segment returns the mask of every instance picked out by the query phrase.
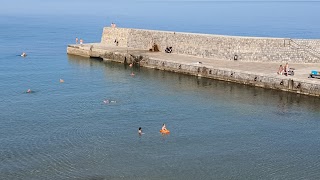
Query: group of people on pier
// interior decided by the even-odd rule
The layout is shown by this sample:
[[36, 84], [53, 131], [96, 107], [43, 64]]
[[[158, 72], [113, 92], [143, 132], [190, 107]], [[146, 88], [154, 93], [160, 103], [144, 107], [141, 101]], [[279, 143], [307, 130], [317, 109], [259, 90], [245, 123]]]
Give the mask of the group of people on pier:
[[82, 44], [83, 46], [83, 39], [81, 37], [79, 41], [78, 37], [77, 36], [75, 40], [77, 45], [79, 42], [81, 46]]
[[285, 76], [292, 75], [293, 75], [293, 71], [291, 67], [290, 69], [288, 63], [286, 63], [284, 67], [281, 65], [279, 67], [277, 74], [282, 75], [287, 75]]
[[115, 28], [116, 26], [116, 24], [112, 22], [111, 25], [112, 28]]

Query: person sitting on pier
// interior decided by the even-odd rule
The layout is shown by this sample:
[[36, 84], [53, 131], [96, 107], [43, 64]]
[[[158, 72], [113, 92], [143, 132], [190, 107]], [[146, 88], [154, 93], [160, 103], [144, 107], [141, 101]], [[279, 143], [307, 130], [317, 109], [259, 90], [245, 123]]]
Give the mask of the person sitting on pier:
[[294, 74], [294, 72], [295, 68], [289, 68], [289, 66], [287, 62], [284, 68], [284, 73], [283, 74], [287, 76], [289, 75], [293, 76]]
[[286, 76], [289, 75], [289, 69], [290, 71], [289, 66], [287, 62], [284, 68], [284, 73]]
[[116, 45], [117, 47], [119, 43], [119, 42], [116, 38], [114, 42]]
[[172, 51], [172, 47], [166, 47], [165, 52], [167, 53], [171, 53]]
[[282, 75], [283, 75], [284, 71], [283, 66], [281, 64], [278, 70], [277, 74]]
[[153, 47], [149, 49], [149, 51], [154, 52], [159, 52], [159, 49], [157, 44], [155, 43], [151, 46]]

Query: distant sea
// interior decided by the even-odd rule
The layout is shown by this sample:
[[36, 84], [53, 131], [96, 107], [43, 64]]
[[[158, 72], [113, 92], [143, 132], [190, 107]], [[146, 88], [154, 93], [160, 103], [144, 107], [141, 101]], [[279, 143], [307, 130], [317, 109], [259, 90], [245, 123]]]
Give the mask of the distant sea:
[[[319, 8], [320, 2], [304, 1], [259, 1], [232, 2], [216, 1], [153, 1], [107, 2], [99, 1], [92, 3], [82, 1], [54, 2], [42, 2], [33, 0], [34, 5], [38, 2], [39, 6], [33, 6], [23, 9], [18, 5], [16, 10], [1, 11], [0, 20], [0, 179], [93, 179], [271, 179], [320, 179], [320, 123], [319, 98], [265, 89], [137, 67], [132, 68], [116, 63], [106, 63], [91, 59], [66, 55], [66, 45], [74, 43], [75, 37], [82, 38], [86, 42], [99, 42], [103, 26], [109, 26], [113, 21], [119, 27], [150, 29], [228, 35], [300, 38], [320, 38]], [[164, 122], [171, 131], [170, 135], [162, 135], [158, 132]], [[137, 132], [140, 126], [145, 134], [139, 136]], [[24, 58], [19, 55], [24, 51], [29, 55]], [[26, 93], [27, 89], [31, 89], [33, 93]], [[63, 79], [65, 83], [60, 83], [58, 79]], [[130, 76], [131, 72], [135, 73], [134, 77]]]

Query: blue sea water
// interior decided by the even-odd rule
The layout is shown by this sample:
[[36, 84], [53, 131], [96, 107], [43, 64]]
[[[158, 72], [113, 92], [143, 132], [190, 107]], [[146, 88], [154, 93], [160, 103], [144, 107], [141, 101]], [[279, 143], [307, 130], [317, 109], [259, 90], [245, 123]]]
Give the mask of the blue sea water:
[[[129, 68], [122, 64], [106, 63], [91, 59], [66, 55], [66, 45], [74, 42], [75, 37], [83, 38], [85, 42], [99, 42], [103, 28], [113, 22], [122, 27], [127, 27], [229, 35], [305, 38], [320, 38], [319, 9], [320, 3], [308, 1], [254, 2], [250, 1], [242, 2], [180, 1], [166, 2], [156, 1], [104, 2], [86, 3], [82, 1], [74, 4], [69, 2], [45, 3], [32, 0], [43, 6], [26, 8], [24, 13], [18, 5], [18, 10], [2, 11], [0, 15], [0, 159], [0, 179], [178, 179], [320, 179], [320, 159], [319, 155], [320, 141], [320, 98], [306, 96], [230, 83], [144, 68]], [[160, 135], [159, 130], [164, 122], [170, 130], [171, 135]], [[138, 127], [142, 127], [144, 134], [140, 137], [137, 132]], [[29, 55], [24, 58], [19, 56], [24, 50]], [[34, 93], [25, 93], [30, 88]], [[64, 79], [65, 83], [60, 83], [58, 79]], [[110, 100], [109, 104], [103, 103], [106, 99]], [[132, 71], [137, 75], [130, 76]]]

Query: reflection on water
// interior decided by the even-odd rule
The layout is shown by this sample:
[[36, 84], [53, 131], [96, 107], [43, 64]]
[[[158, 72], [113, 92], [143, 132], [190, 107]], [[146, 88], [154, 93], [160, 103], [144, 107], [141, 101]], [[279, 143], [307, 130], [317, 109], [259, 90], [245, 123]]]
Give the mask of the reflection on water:
[[157, 70], [137, 67], [130, 67], [125, 64], [110, 62], [101, 62], [94, 59], [83, 58], [76, 56], [69, 56], [69, 62], [75, 64], [87, 67], [87, 66], [94, 67], [100, 67], [103, 63], [105, 66], [105, 74], [107, 75], [109, 71], [118, 72], [120, 71], [133, 72], [137, 73], [139, 80], [148, 79], [154, 84], [157, 84], [165, 82], [166, 86], [169, 87], [171, 92], [182, 91], [198, 92], [209, 99], [229, 100], [231, 104], [241, 104], [265, 106], [270, 106], [277, 107], [274, 112], [276, 114], [282, 116], [288, 116], [299, 115], [299, 112], [289, 112], [294, 107], [298, 107], [302, 110], [306, 110], [314, 112], [318, 112], [318, 104], [320, 103], [320, 99], [314, 97], [282, 91], [267, 89], [234, 83], [192, 76], [176, 73]]
[[99, 61], [89, 59], [85, 57], [70, 55], [68, 55], [68, 62], [72, 64], [73, 65], [78, 65], [79, 67], [86, 68], [95, 66], [99, 66], [100, 65]]
[[68, 56], [69, 62], [73, 64], [85, 67], [100, 67], [103, 63], [105, 66], [105, 72], [112, 71], [121, 71], [125, 70], [129, 72], [137, 72], [140, 76], [140, 78], [149, 79], [156, 83], [166, 82], [172, 91], [179, 91], [183, 90], [203, 92], [205, 96], [210, 96], [216, 98], [225, 99], [226, 97], [231, 98], [236, 102], [240, 102], [244, 104], [259, 105], [271, 105], [277, 107], [278, 115], [285, 115], [291, 107], [300, 106], [314, 112], [318, 112], [317, 104], [320, 104], [320, 99], [314, 97], [298, 94], [267, 89], [234, 83], [215, 80], [204, 78], [169, 72], [151, 69], [136, 67], [129, 67], [128, 65], [111, 62], [101, 62], [94, 59], [90, 59], [77, 56]]

